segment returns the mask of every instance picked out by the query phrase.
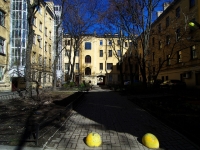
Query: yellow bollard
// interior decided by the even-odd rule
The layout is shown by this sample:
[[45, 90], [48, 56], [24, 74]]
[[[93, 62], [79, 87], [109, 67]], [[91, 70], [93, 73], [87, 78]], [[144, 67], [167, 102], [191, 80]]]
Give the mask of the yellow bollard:
[[102, 144], [102, 140], [100, 135], [99, 134], [95, 132], [92, 132], [88, 134], [86, 138], [86, 144], [90, 147], [98, 147]]
[[142, 138], [142, 142], [146, 147], [151, 148], [159, 148], [159, 142], [156, 136], [150, 133], [146, 133]]

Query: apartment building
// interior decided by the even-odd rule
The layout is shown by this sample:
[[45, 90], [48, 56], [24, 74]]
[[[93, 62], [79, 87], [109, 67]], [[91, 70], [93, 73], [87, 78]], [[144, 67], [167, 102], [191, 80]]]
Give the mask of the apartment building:
[[42, 87], [50, 87], [52, 84], [52, 68], [53, 58], [54, 51], [53, 53], [54, 39], [54, 10], [53, 3], [49, 3], [41, 2], [40, 7], [39, 5], [38, 10], [35, 15], [33, 21], [33, 28], [35, 32], [34, 34], [32, 52], [31, 62], [32, 64], [32, 76], [33, 80], [36, 80], [40, 82]]
[[7, 1], [1, 0], [0, 3], [0, 92], [5, 91], [10, 91], [11, 89], [11, 84], [9, 74], [9, 69], [8, 62], [9, 64], [10, 46], [10, 11], [10, 3]]
[[[147, 59], [149, 65], [151, 69], [148, 70], [147, 74], [148, 80], [154, 79], [157, 75], [157, 79], [162, 79], [163, 81], [173, 79], [178, 79], [186, 82], [188, 87], [200, 87], [200, 50], [199, 52], [200, 46], [200, 29], [198, 23], [200, 23], [200, 2], [196, 0], [175, 0], [169, 5], [164, 3], [164, 9], [162, 13], [160, 13], [158, 17], [152, 25], [149, 48], [149, 53], [146, 59]], [[194, 26], [190, 26], [188, 22], [195, 21]]]

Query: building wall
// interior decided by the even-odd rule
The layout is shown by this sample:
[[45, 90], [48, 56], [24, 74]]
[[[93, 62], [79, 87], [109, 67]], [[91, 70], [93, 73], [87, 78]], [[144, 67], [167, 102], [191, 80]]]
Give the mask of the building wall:
[[[151, 68], [151, 78], [153, 78], [156, 74], [160, 66], [161, 69], [158, 75], [157, 79], [167, 80], [168, 79], [178, 79], [186, 82], [188, 87], [200, 87], [200, 74], [199, 76], [200, 68], [200, 62], [199, 58], [200, 58], [199, 46], [200, 36], [199, 37], [200, 29], [196, 26], [191, 28], [188, 23], [193, 19], [200, 23], [199, 16], [199, 1], [197, 1], [193, 7], [190, 7], [188, 0], [179, 0], [172, 3], [157, 19], [152, 25], [152, 31], [150, 39], [150, 52], [147, 58], [150, 62], [152, 67]], [[166, 25], [167, 17], [169, 17], [169, 26]], [[180, 9], [179, 16], [176, 15], [179, 7]], [[192, 47], [194, 50], [195, 55], [192, 54]]]
[[50, 5], [45, 3], [41, 3], [40, 8], [36, 13], [34, 17], [35, 18], [35, 22], [33, 26], [35, 33], [33, 40], [34, 42], [32, 49], [32, 55], [31, 59], [32, 65], [32, 70], [33, 78], [40, 81], [43, 87], [47, 87], [52, 85], [52, 67], [53, 59], [54, 33], [54, 25], [53, 10]]
[[[117, 64], [122, 57], [119, 56], [117, 51], [121, 49], [121, 56], [123, 56], [127, 50], [129, 48], [124, 45], [120, 48], [120, 45], [117, 44], [118, 37], [113, 35], [106, 35], [102, 36], [86, 36], [83, 41], [82, 43], [81, 50], [80, 62], [81, 80], [85, 80], [87, 82], [91, 81], [94, 85], [98, 84], [100, 79], [100, 78], [104, 77], [104, 84], [116, 84], [120, 83], [119, 76], [119, 71], [117, 68]], [[91, 63], [87, 63], [85, 62], [85, 58], [87, 55], [91, 57]], [[86, 50], [85, 45], [87, 42], [91, 43], [91, 49], [87, 49]], [[85, 70], [87, 67], [91, 69], [91, 75], [87, 75]], [[103, 56], [101, 58], [100, 55], [100, 50], [104, 51], [103, 52]], [[109, 50], [112, 50], [112, 55], [110, 58], [109, 54]], [[100, 63], [102, 63], [104, 67], [100, 69]], [[112, 66], [109, 70], [109, 68], [108, 63], [113, 65]], [[113, 44], [109, 44], [109, 41], [113, 42], [111, 43]]]
[[11, 84], [9, 74], [8, 75], [9, 68], [8, 64], [10, 52], [9, 53], [10, 46], [9, 42], [10, 42], [10, 7], [10, 2], [8, 1], [6, 2], [1, 0], [0, 3], [0, 12], [2, 16], [3, 14], [5, 19], [4, 22], [1, 22], [0, 27], [0, 41], [1, 39], [0, 48], [0, 92], [5, 91], [10, 91], [11, 89]]

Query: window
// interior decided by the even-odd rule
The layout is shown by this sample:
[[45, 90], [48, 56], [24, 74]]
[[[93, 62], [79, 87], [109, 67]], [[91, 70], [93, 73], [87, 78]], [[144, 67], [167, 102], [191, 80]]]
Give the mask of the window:
[[70, 50], [65, 50], [65, 56], [69, 56]]
[[168, 15], [166, 18], [166, 28], [169, 26], [170, 20]]
[[87, 55], [85, 57], [85, 63], [91, 63], [91, 56]]
[[3, 79], [3, 68], [4, 67], [0, 66], [0, 81], [4, 80]]
[[36, 35], [34, 33], [33, 40], [33, 44], [36, 44]]
[[45, 27], [45, 36], [47, 36], [47, 27]]
[[44, 73], [43, 83], [46, 83], [46, 73]]
[[195, 0], [189, 0], [189, 7], [191, 8], [195, 6]]
[[179, 27], [176, 31], [176, 41], [179, 41], [180, 37], [180, 29]]
[[49, 31], [49, 39], [51, 39], [51, 31]]
[[117, 50], [117, 53], [118, 57], [121, 57], [121, 50]]
[[79, 70], [79, 63], [76, 63], [75, 65], [75, 69], [78, 70]]
[[41, 40], [37, 41], [39, 42], [39, 47], [42, 48], [42, 41]]
[[121, 40], [117, 40], [117, 45], [120, 45], [121, 42], [119, 41]]
[[99, 64], [100, 70], [103, 70], [103, 63], [101, 63]]
[[154, 47], [155, 43], [155, 38], [153, 36], [152, 40], [152, 44]]
[[103, 40], [100, 40], [100, 44], [102, 47], [103, 44]]
[[159, 58], [159, 67], [160, 67], [162, 62], [162, 58]]
[[100, 50], [100, 57], [103, 57], [103, 50]]
[[47, 42], [45, 42], [45, 52], [47, 52]]
[[39, 30], [42, 31], [42, 22], [40, 22], [39, 25]]
[[162, 49], [162, 42], [160, 41], [158, 41], [159, 49]]
[[196, 59], [197, 58], [197, 54], [196, 47], [194, 44], [192, 47], [191, 45], [191, 59]]
[[128, 43], [126, 41], [125, 43], [125, 47], [128, 47]]
[[47, 57], [45, 57], [44, 60], [44, 67], [46, 67]]
[[155, 58], [155, 52], [153, 52], [152, 55], [152, 59], [154, 62]]
[[168, 66], [171, 65], [171, 61], [170, 57], [172, 56], [168, 55], [167, 56], [167, 64]]
[[33, 25], [36, 27], [37, 26], [36, 17], [34, 17], [33, 20]]
[[169, 45], [170, 43], [170, 36], [168, 34], [166, 37], [166, 45]]
[[112, 63], [107, 63], [107, 70], [112, 70], [113, 63], [112, 65]]
[[39, 55], [39, 65], [42, 65], [42, 55]]
[[179, 51], [177, 53], [177, 63], [183, 62], [182, 61], [182, 53], [183, 52]]
[[86, 69], [85, 67], [85, 75], [91, 75], [91, 70], [88, 66]]
[[79, 57], [77, 56], [79, 56], [79, 51], [77, 49], [75, 52], [75, 56]]
[[3, 26], [5, 25], [5, 13], [0, 10], [0, 25]]
[[0, 54], [4, 54], [4, 39], [0, 38]]
[[111, 82], [112, 82], [112, 74], [109, 74], [108, 77], [108, 81]]
[[159, 24], [158, 27], [158, 33], [162, 32], [161, 31], [161, 24]]
[[108, 45], [112, 45], [112, 40], [109, 40]]
[[69, 63], [65, 63], [65, 70], [69, 70]]
[[85, 42], [85, 50], [91, 50], [91, 42]]
[[49, 59], [49, 68], [51, 68], [51, 59]]
[[112, 50], [109, 50], [108, 57], [112, 57]]
[[176, 17], [179, 18], [180, 16], [180, 6], [176, 8]]

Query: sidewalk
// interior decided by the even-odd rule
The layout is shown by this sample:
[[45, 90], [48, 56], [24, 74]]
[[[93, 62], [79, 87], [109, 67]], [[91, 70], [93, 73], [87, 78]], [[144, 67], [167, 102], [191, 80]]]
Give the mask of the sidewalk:
[[[160, 150], [196, 150], [200, 148], [183, 136], [177, 132], [171, 129], [163, 124], [144, 110], [138, 107], [131, 102], [127, 100], [127, 98], [122, 96], [117, 93], [108, 91], [96, 92], [92, 91], [85, 94], [85, 97], [75, 110], [73, 111], [71, 115], [66, 121], [62, 128], [51, 137], [44, 146], [43, 150], [90, 150], [88, 149], [107, 150], [111, 149], [114, 150], [149, 150], [144, 145], [143, 147], [141, 140], [142, 136], [146, 133], [152, 133], [157, 136], [160, 143]], [[90, 148], [84, 144], [84, 139], [88, 133], [93, 131], [97, 132], [101, 135], [103, 142], [102, 146], [97, 148]]]

